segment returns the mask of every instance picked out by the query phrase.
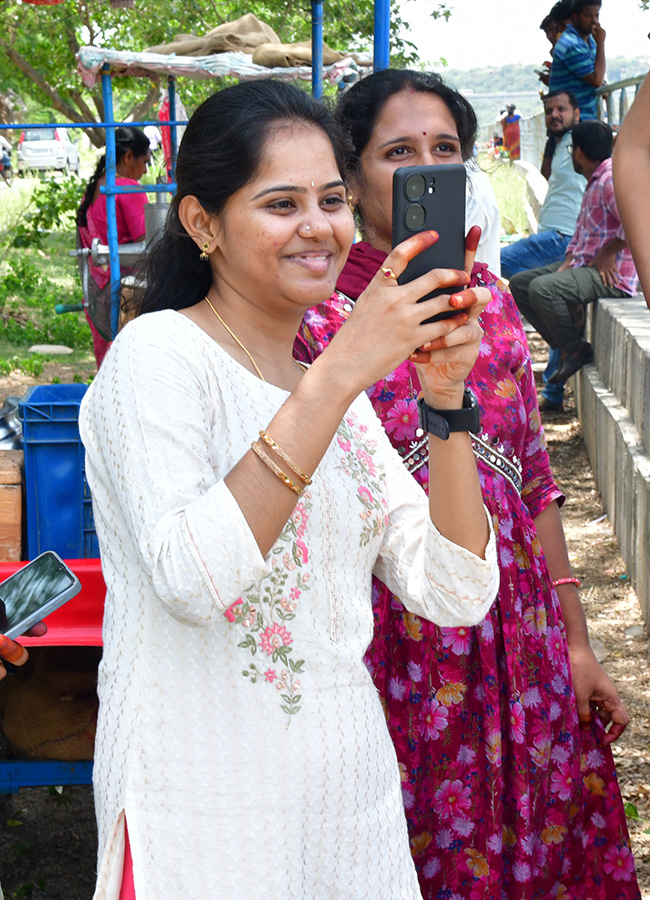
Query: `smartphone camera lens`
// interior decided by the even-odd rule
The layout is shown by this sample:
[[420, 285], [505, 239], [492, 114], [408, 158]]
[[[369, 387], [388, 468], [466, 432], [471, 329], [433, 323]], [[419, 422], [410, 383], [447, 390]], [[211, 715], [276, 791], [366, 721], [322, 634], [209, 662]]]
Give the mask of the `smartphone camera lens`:
[[404, 186], [405, 195], [408, 200], [413, 201], [421, 199], [425, 195], [426, 189], [426, 181], [424, 176], [420, 174], [414, 174], [408, 176], [405, 181]]
[[418, 232], [423, 229], [426, 217], [425, 208], [420, 204], [415, 203], [409, 206], [405, 212], [405, 226], [409, 231]]

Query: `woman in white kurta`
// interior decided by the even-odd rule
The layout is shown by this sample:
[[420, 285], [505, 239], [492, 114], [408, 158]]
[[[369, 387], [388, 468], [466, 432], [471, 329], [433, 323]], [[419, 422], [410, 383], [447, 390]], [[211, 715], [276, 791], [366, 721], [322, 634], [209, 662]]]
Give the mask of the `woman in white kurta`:
[[[297, 900], [415, 900], [420, 896], [404, 825], [398, 767], [377, 695], [362, 660], [372, 634], [371, 573], [388, 583], [410, 611], [449, 626], [480, 621], [497, 591], [494, 546], [481, 500], [468, 435], [459, 432], [430, 450], [440, 474], [430, 505], [394, 454], [365, 395], [355, 395], [415, 351], [427, 404], [443, 411], [457, 408], [481, 338], [475, 315], [490, 296], [478, 289], [457, 294], [458, 318], [424, 326], [416, 300], [430, 285], [458, 284], [459, 272], [433, 272], [425, 286], [398, 287], [395, 276], [424, 242], [413, 238], [387, 258], [388, 271], [373, 283], [328, 351], [306, 373], [291, 358], [292, 341], [305, 309], [329, 295], [348, 252], [353, 229], [328, 116], [319, 103], [293, 87], [265, 82], [234, 87], [207, 100], [191, 120], [179, 154], [177, 195], [141, 308], [162, 310], [138, 317], [119, 334], [83, 404], [80, 423], [107, 588], [95, 772], [101, 860], [95, 898], [137, 896], [138, 900], [282, 898]], [[264, 429], [285, 453], [260, 443], [284, 478], [249, 448]], [[428, 302], [427, 316], [448, 304], [444, 296]], [[228, 179], [221, 201], [212, 193]]]

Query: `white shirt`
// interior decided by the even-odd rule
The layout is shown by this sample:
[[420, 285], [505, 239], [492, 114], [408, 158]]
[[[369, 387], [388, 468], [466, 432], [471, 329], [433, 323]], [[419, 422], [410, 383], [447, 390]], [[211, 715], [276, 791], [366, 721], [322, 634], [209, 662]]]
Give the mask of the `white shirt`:
[[469, 176], [468, 181], [466, 199], [466, 233], [473, 225], [479, 225], [482, 230], [481, 239], [477, 248], [476, 261], [486, 263], [490, 271], [497, 277], [501, 276], [500, 248], [501, 226], [500, 214], [495, 193], [489, 178], [480, 168], [474, 160], [469, 160], [464, 164]]
[[372, 635], [371, 574], [376, 572], [414, 611], [448, 626], [481, 621], [497, 592], [498, 578], [493, 535], [484, 561], [443, 538], [429, 522], [427, 498], [399, 460], [365, 394], [354, 402], [270, 554], [263, 557], [240, 509], [223, 479], [288, 397], [287, 392], [252, 375], [184, 315], [167, 311], [144, 316], [127, 325], [116, 339], [82, 404], [80, 424], [107, 589], [103, 655], [99, 679], [100, 712], [95, 753], [95, 788], [100, 840], [97, 898], [118, 898], [124, 811], [127, 817], [138, 900], [247, 900], [266, 897], [278, 900], [418, 900], [420, 894], [408, 843], [397, 762], [378, 695], [362, 659]]
[[540, 212], [538, 227], [538, 231], [553, 230], [567, 236], [572, 236], [576, 228], [576, 224], [587, 182], [585, 178], [573, 169], [572, 154], [568, 151], [572, 140], [570, 130], [561, 139], [557, 144], [553, 154], [547, 194]]

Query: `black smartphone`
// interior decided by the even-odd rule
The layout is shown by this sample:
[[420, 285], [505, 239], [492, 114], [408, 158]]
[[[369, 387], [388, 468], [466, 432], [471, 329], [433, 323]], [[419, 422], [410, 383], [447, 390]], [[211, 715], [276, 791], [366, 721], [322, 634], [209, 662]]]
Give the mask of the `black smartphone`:
[[[403, 167], [394, 171], [393, 182], [392, 245], [396, 245], [416, 233], [427, 230], [435, 230], [439, 235], [438, 241], [412, 259], [398, 280], [400, 284], [408, 283], [435, 268], [450, 268], [463, 270], [465, 262], [465, 211], [467, 174], [464, 166], [460, 164]], [[443, 294], [450, 294], [462, 289], [465, 285], [435, 290], [422, 297], [420, 301]], [[456, 315], [458, 310], [449, 310], [426, 319], [423, 324]]]
[[81, 591], [81, 584], [76, 576], [54, 551], [46, 551], [20, 569], [0, 584], [0, 632], [11, 638], [15, 638], [23, 634], [32, 626]]

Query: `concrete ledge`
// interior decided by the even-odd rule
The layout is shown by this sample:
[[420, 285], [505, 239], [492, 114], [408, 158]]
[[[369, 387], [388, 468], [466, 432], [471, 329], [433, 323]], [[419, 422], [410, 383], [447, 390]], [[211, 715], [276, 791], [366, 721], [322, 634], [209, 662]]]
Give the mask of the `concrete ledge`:
[[[650, 310], [641, 295], [635, 298], [601, 300], [589, 306], [587, 312], [587, 335], [594, 348], [594, 365], [584, 367], [574, 378], [576, 401], [587, 451], [604, 506], [617, 538], [627, 571], [637, 595], [646, 624], [650, 627]], [[527, 128], [522, 131], [522, 161], [516, 164], [528, 183], [525, 205], [527, 215], [535, 214], [541, 197], [543, 202], [545, 181], [535, 166], [523, 160], [531, 160], [530, 148], [544, 139], [540, 129], [543, 119], [542, 115], [527, 121]]]
[[632, 583], [637, 593], [645, 621], [650, 625], [650, 314], [643, 297], [626, 300], [603, 300], [589, 307], [588, 329], [595, 354], [595, 364], [586, 367], [575, 377], [575, 393], [585, 444], [606, 511], [614, 529]]
[[515, 167], [524, 178], [526, 182], [526, 191], [524, 197], [524, 205], [529, 227], [531, 233], [537, 233], [539, 216], [548, 188], [548, 182], [534, 165], [523, 160], [519, 160], [514, 163]]

